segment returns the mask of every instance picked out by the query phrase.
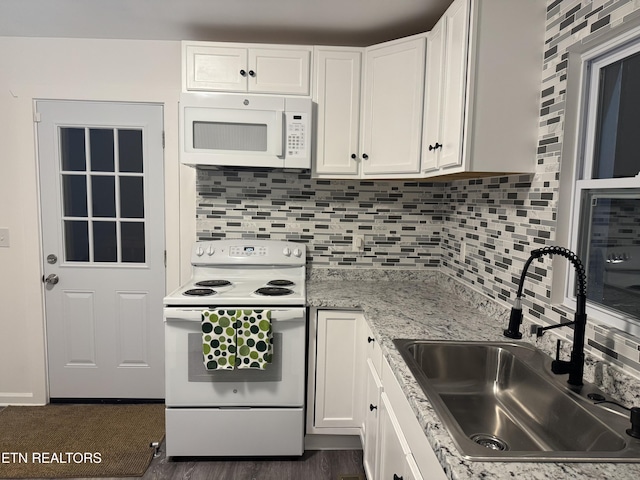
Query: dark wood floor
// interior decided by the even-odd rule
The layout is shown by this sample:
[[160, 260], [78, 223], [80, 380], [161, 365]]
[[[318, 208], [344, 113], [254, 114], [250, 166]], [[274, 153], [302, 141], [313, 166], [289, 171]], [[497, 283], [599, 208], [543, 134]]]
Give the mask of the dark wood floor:
[[189, 480], [341, 480], [343, 476], [347, 480], [355, 480], [359, 476], [364, 480], [365, 476], [362, 465], [362, 451], [339, 451], [316, 450], [307, 452], [300, 458], [246, 459], [242, 458], [234, 459], [180, 459], [167, 461], [163, 454], [154, 460], [142, 480], [176, 480], [180, 479]]
[[[167, 460], [163, 452], [153, 460], [143, 477], [136, 477], [142, 480], [344, 480], [366, 480], [362, 464], [362, 451], [315, 450], [306, 452], [302, 457], [288, 458], [184, 458]], [[79, 480], [117, 480], [112, 477], [94, 478], [76, 479]]]

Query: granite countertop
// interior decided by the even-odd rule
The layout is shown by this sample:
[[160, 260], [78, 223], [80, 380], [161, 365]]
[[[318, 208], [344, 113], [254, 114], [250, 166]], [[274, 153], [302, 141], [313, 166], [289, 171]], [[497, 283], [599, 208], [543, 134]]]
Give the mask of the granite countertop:
[[[452, 278], [437, 272], [415, 276], [411, 271], [397, 274], [374, 274], [352, 270], [347, 274], [338, 270], [311, 274], [307, 284], [307, 302], [310, 307], [362, 310], [374, 336], [381, 346], [383, 354], [391, 366], [448, 478], [455, 479], [483, 478], [488, 479], [520, 478], [533, 479], [640, 479], [640, 464], [616, 463], [478, 462], [466, 460], [460, 454], [442, 423], [393, 344], [394, 338], [419, 338], [437, 340], [506, 341], [502, 334], [508, 323], [508, 309], [497, 304], [487, 297], [467, 288]], [[586, 364], [585, 373], [590, 368]]]

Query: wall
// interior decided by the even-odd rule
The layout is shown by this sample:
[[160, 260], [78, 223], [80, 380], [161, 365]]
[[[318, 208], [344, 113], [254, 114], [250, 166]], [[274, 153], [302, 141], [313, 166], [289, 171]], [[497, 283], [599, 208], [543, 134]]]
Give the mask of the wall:
[[[195, 217], [195, 170], [177, 165], [177, 104], [180, 87], [180, 44], [176, 42], [13, 38], [0, 36], [0, 227], [10, 228], [11, 247], [0, 249], [0, 305], [0, 403], [43, 403], [46, 399], [46, 382], [37, 173], [32, 102], [34, 98], [78, 99], [157, 102], [165, 104], [165, 202], [168, 258], [167, 283], [169, 290], [189, 275], [188, 249], [197, 227], [200, 237], [271, 235], [311, 242], [314, 265], [320, 266], [357, 267], [404, 267], [416, 263], [425, 269], [441, 264], [441, 271], [500, 302], [511, 301], [522, 266], [531, 248], [562, 241], [556, 237], [563, 128], [566, 48], [576, 41], [610, 28], [640, 6], [638, 0], [549, 1], [544, 69], [542, 74], [538, 166], [534, 176], [513, 176], [439, 184], [394, 181], [376, 182], [310, 180], [308, 176], [282, 172], [260, 173], [200, 172], [197, 221]], [[549, 264], [537, 263], [534, 268], [535, 282], [528, 282], [525, 316], [554, 324], [571, 314], [558, 306], [544, 308], [550, 301], [552, 270]], [[590, 317], [590, 349], [607, 352], [607, 359], [625, 369], [640, 369], [637, 339], [625, 339], [597, 326]], [[364, 231], [368, 249], [363, 256], [348, 251], [349, 236]], [[462, 242], [467, 255], [463, 262], [459, 256]]]
[[[536, 173], [531, 176], [514, 176], [490, 179], [453, 182], [446, 192], [446, 208], [442, 238], [443, 258], [441, 271], [457, 278], [463, 283], [501, 302], [512, 302], [522, 268], [531, 250], [547, 245], [567, 245], [566, 238], [557, 237], [559, 208], [567, 208], [559, 190], [561, 169], [572, 159], [562, 159], [562, 145], [564, 133], [565, 96], [567, 84], [567, 48], [576, 43], [599, 35], [639, 12], [640, 2], [631, 0], [548, 0], [540, 103], [539, 141]], [[588, 311], [588, 350], [636, 376], [640, 375], [640, 339], [599, 325], [596, 317]], [[573, 313], [551, 302], [554, 287], [552, 263], [547, 259], [533, 264], [530, 270], [532, 281], [527, 281], [524, 300], [525, 316], [532, 321], [547, 324], [573, 320]], [[462, 243], [466, 244], [466, 259], [462, 262], [458, 252]], [[569, 328], [553, 331], [560, 335], [571, 335]]]
[[[181, 241], [190, 245], [194, 234], [193, 205], [195, 174], [191, 168], [177, 166], [178, 97], [180, 90], [180, 42], [162, 42], [68, 39], [43, 39], [0, 37], [0, 226], [10, 230], [10, 248], [0, 248], [0, 306], [0, 403], [45, 403], [46, 397], [45, 343], [42, 289], [42, 261], [40, 241], [37, 168], [33, 114], [33, 98], [107, 100], [163, 103], [166, 135], [165, 164], [165, 210], [167, 229], [165, 243], [170, 252], [179, 252]], [[179, 255], [176, 253], [168, 258], [167, 283], [169, 287], [178, 286], [182, 274]], [[179, 205], [191, 214], [180, 216]]]

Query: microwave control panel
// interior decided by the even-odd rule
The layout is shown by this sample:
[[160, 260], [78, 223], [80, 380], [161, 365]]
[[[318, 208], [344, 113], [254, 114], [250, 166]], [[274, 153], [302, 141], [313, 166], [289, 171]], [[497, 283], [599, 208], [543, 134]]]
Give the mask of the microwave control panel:
[[286, 112], [286, 158], [309, 157], [309, 114], [298, 112]]

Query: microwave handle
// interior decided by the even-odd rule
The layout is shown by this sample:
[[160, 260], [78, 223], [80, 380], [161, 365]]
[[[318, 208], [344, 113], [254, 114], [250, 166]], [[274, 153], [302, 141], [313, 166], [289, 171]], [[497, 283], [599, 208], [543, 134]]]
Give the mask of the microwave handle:
[[284, 124], [285, 116], [283, 111], [277, 109], [275, 121], [276, 125], [276, 137], [275, 152], [278, 157], [283, 157], [283, 136]]

